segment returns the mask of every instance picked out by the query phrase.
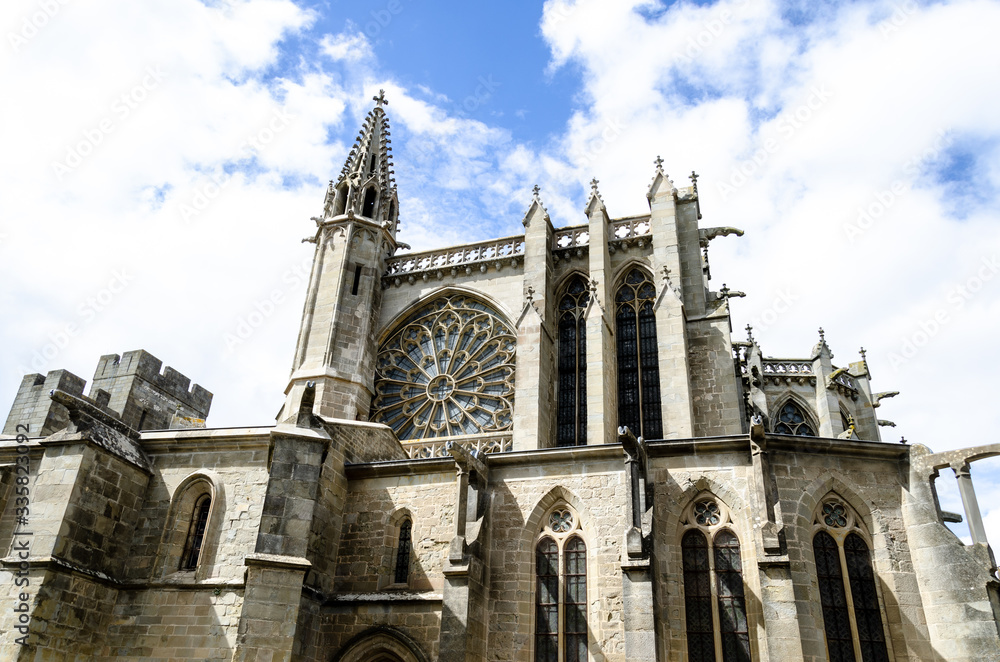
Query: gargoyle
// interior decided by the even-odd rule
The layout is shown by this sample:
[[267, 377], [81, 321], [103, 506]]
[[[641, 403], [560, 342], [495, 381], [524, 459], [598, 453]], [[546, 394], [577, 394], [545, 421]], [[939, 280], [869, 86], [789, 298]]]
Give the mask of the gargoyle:
[[721, 227], [703, 228], [699, 229], [699, 242], [702, 247], [707, 247], [709, 241], [720, 236], [727, 236], [731, 234], [738, 236], [743, 236], [744, 231], [734, 227], [725, 226]]
[[891, 421], [883, 419], [878, 419], [877, 422], [880, 427], [896, 427], [895, 423]]
[[881, 400], [890, 398], [894, 397], [900, 393], [899, 391], [891, 391], [887, 392], [880, 392], [873, 395], [872, 407], [879, 407], [881, 404]]

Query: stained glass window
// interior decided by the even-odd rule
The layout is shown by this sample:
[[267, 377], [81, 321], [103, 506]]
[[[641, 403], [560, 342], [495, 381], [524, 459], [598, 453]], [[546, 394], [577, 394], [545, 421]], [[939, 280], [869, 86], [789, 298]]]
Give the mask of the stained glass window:
[[570, 282], [559, 302], [557, 444], [562, 446], [586, 444], [586, 333], [584, 313], [589, 302], [589, 291], [582, 276], [576, 276]]
[[398, 584], [407, 583], [409, 575], [410, 557], [412, 542], [412, 521], [405, 518], [400, 526], [398, 543], [397, 548], [394, 582]]
[[188, 570], [197, 568], [199, 562], [211, 507], [211, 496], [207, 493], [200, 496], [195, 502], [189, 526], [189, 531], [182, 557], [182, 569]]
[[564, 551], [564, 580], [565, 584], [564, 601], [564, 634], [565, 662], [587, 662], [587, 623], [586, 610], [587, 606], [586, 583], [586, 545], [580, 537], [573, 537], [566, 543]]
[[688, 658], [690, 662], [716, 662], [715, 653], [710, 568], [708, 546], [706, 536], [700, 531], [693, 529], [686, 532], [682, 539], [682, 552], [684, 583], [685, 607], [687, 630]]
[[376, 364], [375, 398], [373, 402], [374, 420], [389, 425], [401, 440], [430, 438], [509, 430], [512, 426], [514, 387], [514, 359], [516, 340], [513, 330], [495, 310], [465, 295], [440, 296], [420, 308], [403, 323], [380, 348]]
[[681, 539], [688, 658], [689, 662], [751, 662], [751, 652], [739, 539], [728, 527], [730, 513], [713, 498], [698, 498], [690, 507], [684, 521], [690, 526]]
[[567, 506], [551, 511], [535, 551], [536, 597], [535, 638], [535, 662], [584, 662], [588, 659], [587, 590], [587, 560], [586, 545], [580, 534], [579, 523], [574, 513]]
[[822, 527], [814, 536], [813, 543], [817, 574], [823, 608], [823, 616], [830, 659], [834, 662], [848, 661], [875, 662], [888, 662], [888, 652], [869, 545], [859, 532], [858, 517], [851, 508], [837, 498], [831, 498], [823, 501], [816, 514], [815, 525]]
[[662, 426], [655, 317], [653, 308], [657, 292], [649, 275], [639, 269], [631, 269], [616, 294], [616, 333], [617, 345], [619, 426], [626, 426], [639, 436], [649, 439], [662, 439]]
[[813, 543], [828, 650], [831, 662], [855, 662], [852, 634], [842, 571], [839, 549], [835, 540], [826, 531], [819, 531], [814, 538]]
[[799, 406], [793, 402], [788, 401], [781, 408], [779, 412], [778, 421], [774, 428], [774, 433], [801, 436], [807, 436], [812, 437], [816, 436], [815, 432], [806, 420], [805, 416]]
[[536, 662], [559, 662], [558, 652], [559, 614], [558, 595], [559, 597], [558, 547], [553, 539], [545, 537], [536, 546], [536, 574], [537, 578], [536, 595]]
[[844, 542], [844, 550], [862, 659], [863, 662], [888, 662], [888, 656], [875, 583], [868, 546], [858, 533], [850, 533]]
[[749, 628], [746, 613], [746, 605], [742, 573], [739, 540], [730, 530], [721, 530], [713, 542], [718, 602], [719, 626], [721, 637], [722, 659], [726, 662], [750, 662]]

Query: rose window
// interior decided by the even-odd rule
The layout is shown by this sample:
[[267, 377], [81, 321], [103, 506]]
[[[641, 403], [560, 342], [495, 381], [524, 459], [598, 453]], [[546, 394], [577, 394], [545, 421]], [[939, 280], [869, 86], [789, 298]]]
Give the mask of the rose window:
[[498, 313], [479, 302], [466, 296], [457, 295], [437, 298], [417, 311], [382, 345], [378, 354], [374, 403], [374, 420], [391, 426], [400, 440], [429, 438], [508, 430], [512, 427], [515, 339], [514, 332]]
[[715, 501], [710, 500], [706, 500], [695, 503], [694, 511], [696, 523], [703, 526], [713, 526], [718, 524], [721, 520], [721, 514], [719, 506]]
[[570, 531], [573, 526], [573, 516], [571, 512], [567, 510], [557, 510], [550, 514], [549, 525], [553, 532], [560, 533], [564, 533]]
[[825, 502], [822, 508], [823, 518], [826, 525], [835, 528], [844, 528], [847, 524], [847, 515], [845, 507], [841, 504], [834, 502]]

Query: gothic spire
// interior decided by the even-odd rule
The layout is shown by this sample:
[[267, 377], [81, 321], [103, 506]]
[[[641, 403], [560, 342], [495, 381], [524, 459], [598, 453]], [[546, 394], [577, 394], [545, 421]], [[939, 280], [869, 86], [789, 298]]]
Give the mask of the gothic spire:
[[398, 202], [391, 152], [389, 122], [384, 107], [389, 104], [382, 89], [374, 98], [375, 105], [366, 117], [337, 181], [329, 186], [324, 205], [324, 217], [329, 218], [345, 215], [349, 217], [361, 217], [386, 227], [394, 236], [397, 228]]

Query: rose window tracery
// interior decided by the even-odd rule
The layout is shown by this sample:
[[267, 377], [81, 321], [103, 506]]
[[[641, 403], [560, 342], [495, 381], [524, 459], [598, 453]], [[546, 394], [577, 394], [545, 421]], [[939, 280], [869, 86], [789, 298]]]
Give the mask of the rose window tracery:
[[428, 438], [501, 431], [511, 429], [513, 412], [515, 333], [498, 313], [477, 300], [461, 295], [439, 297], [418, 310], [381, 346], [377, 359], [374, 407], [374, 420], [391, 426], [400, 440]]

